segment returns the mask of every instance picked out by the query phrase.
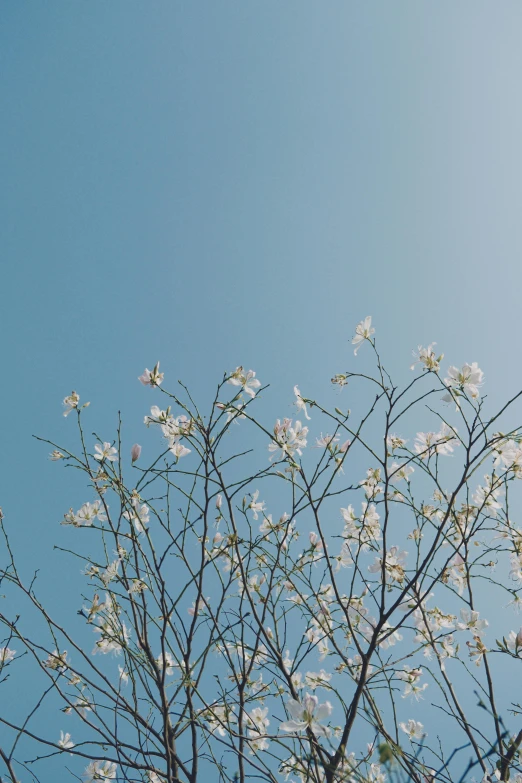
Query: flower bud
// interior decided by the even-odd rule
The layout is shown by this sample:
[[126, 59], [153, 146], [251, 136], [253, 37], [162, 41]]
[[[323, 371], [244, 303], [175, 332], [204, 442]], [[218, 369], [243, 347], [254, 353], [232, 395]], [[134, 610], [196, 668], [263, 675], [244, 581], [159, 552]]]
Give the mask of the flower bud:
[[139, 458], [141, 453], [141, 445], [137, 444], [132, 445], [131, 454], [132, 463], [136, 462]]

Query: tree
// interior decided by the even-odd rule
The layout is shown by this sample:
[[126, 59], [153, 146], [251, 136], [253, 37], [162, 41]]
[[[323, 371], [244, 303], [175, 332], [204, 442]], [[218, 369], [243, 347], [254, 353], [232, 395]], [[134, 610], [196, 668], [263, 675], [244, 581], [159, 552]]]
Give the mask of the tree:
[[[522, 439], [518, 428], [497, 429], [522, 391], [491, 416], [480, 393], [484, 375], [475, 362], [442, 374], [433, 344], [415, 353], [421, 371], [400, 389], [382, 365], [369, 316], [357, 326], [353, 344], [375, 353], [375, 375], [348, 371], [331, 380], [340, 389], [362, 383], [367, 408], [357, 414], [337, 406], [332, 413], [294, 388], [298, 419], [279, 418], [271, 431], [253, 415], [264, 390], [254, 372], [239, 367], [218, 385], [209, 416], [203, 416], [185, 386], [178, 395], [165, 390], [158, 364], [138, 380], [166, 398], [165, 409], [154, 404], [144, 423], [162, 434], [165, 444], [149, 467], [143, 467], [139, 444], [124, 458], [121, 421], [114, 441], [88, 440], [83, 424], [87, 413], [76, 391], [66, 398], [64, 415], [77, 416], [79, 453], [52, 443], [51, 459], [83, 472], [92, 497], [64, 516], [66, 543], [78, 536], [82, 543], [60, 547], [82, 562], [88, 595], [78, 599], [78, 616], [62, 623], [37, 595], [36, 576], [22, 573], [10, 543], [7, 520], [2, 520], [6, 560], [0, 574], [7, 599], [0, 617], [6, 635], [0, 651], [1, 681], [33, 665], [43, 678], [41, 695], [25, 721], [17, 723], [2, 709], [4, 780], [38, 779], [43, 758], [60, 754], [72, 777], [94, 780], [167, 782], [285, 780], [319, 783], [406, 781], [522, 780], [519, 753], [522, 737], [521, 711], [504, 687], [507, 675], [514, 680], [522, 651], [522, 630], [493, 633], [506, 614], [498, 611], [488, 624], [482, 606], [522, 606], [522, 532], [510, 520], [510, 504], [522, 471]], [[61, 709], [65, 716], [60, 738], [31, 730], [35, 715]], [[310, 413], [326, 422], [313, 450], [308, 447]], [[39, 756], [28, 761], [17, 757], [20, 737], [35, 744]], [[413, 436], [418, 411], [437, 426]], [[78, 631], [79, 621], [96, 635], [93, 650]]]

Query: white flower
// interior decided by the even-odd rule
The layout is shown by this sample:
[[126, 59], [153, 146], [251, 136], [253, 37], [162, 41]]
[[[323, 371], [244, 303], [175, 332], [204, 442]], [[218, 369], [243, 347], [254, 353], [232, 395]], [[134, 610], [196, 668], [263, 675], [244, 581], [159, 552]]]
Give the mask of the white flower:
[[236, 723], [236, 717], [233, 712], [235, 706], [221, 705], [217, 704], [201, 712], [201, 716], [208, 725], [208, 729], [213, 733], [216, 733], [223, 737], [227, 736], [227, 728], [230, 723]]
[[152, 387], [160, 385], [164, 377], [164, 373], [159, 372], [159, 363], [158, 361], [153, 370], [151, 371], [146, 368], [143, 374], [138, 378], [143, 385]]
[[351, 567], [354, 562], [349, 542], [348, 541], [344, 541], [339, 554], [333, 558], [336, 562], [335, 571], [338, 571], [342, 568]]
[[8, 647], [0, 648], [0, 667], [1, 667], [10, 661], [14, 659], [16, 652], [15, 650], [12, 650]]
[[207, 604], [211, 599], [207, 597], [206, 602], [204, 598], [200, 598], [197, 602], [193, 602], [191, 607], [188, 608], [187, 611], [190, 616], [195, 616], [200, 612], [206, 610]]
[[258, 518], [258, 512], [264, 513], [265, 507], [265, 502], [256, 502], [259, 495], [259, 490], [256, 490], [252, 495], [251, 503], [247, 506], [252, 510], [254, 519], [257, 520]]
[[390, 434], [387, 438], [387, 446], [392, 452], [396, 449], [404, 447], [407, 442], [407, 440], [401, 437], [394, 434]]
[[175, 457], [179, 459], [191, 453], [191, 450], [186, 447], [176, 438], [171, 440], [170, 451]]
[[76, 391], [72, 391], [70, 395], [63, 400], [63, 404], [65, 407], [63, 414], [66, 418], [71, 411], [77, 408], [79, 403], [80, 397]]
[[480, 636], [475, 635], [473, 638], [473, 642], [467, 641], [466, 643], [468, 647], [470, 660], [473, 660], [476, 666], [480, 666], [483, 657], [488, 650], [483, 643]]
[[410, 740], [417, 739], [422, 739], [427, 736], [423, 729], [424, 728], [423, 724], [412, 719], [408, 719], [407, 723], [401, 722], [399, 725], [402, 730], [407, 734]]
[[470, 630], [475, 635], [482, 635], [489, 624], [486, 619], [479, 620], [479, 612], [471, 610], [461, 609], [460, 613], [462, 622], [458, 622], [456, 626], [458, 630]]
[[[288, 649], [284, 651], [284, 657], [282, 661], [284, 669], [288, 673], [290, 673], [292, 668], [293, 660], [290, 656], [289, 650]], [[273, 633], [270, 628], [266, 630], [271, 632], [268, 634], [269, 638], [273, 638]]]
[[362, 343], [366, 340], [370, 340], [371, 336], [375, 333], [375, 329], [371, 327], [372, 317], [368, 316], [358, 324], [355, 331], [356, 333], [352, 341], [352, 345], [355, 345], [354, 354], [356, 355]]
[[43, 663], [43, 667], [53, 670], [61, 672], [65, 671], [67, 668], [67, 651], [61, 652], [60, 654], [56, 648], [48, 657]]
[[[232, 420], [246, 418], [245, 414], [241, 411], [245, 407], [245, 403], [236, 400], [235, 405], [230, 405], [228, 406], [220, 402], [216, 403], [216, 407], [227, 414], [227, 424]], [[237, 421], [234, 423], [238, 423]]]
[[417, 668], [413, 669], [407, 665], [404, 665], [402, 672], [397, 672], [397, 678], [405, 682], [405, 689], [402, 695], [403, 699], [409, 695], [418, 700], [422, 697], [422, 692], [428, 687], [428, 683], [424, 683], [422, 687], [418, 684], [419, 680], [423, 673], [421, 668]]
[[251, 748], [251, 752], [268, 749], [269, 743], [266, 737], [266, 730], [270, 723], [267, 718], [268, 708], [255, 707], [246, 717], [246, 723], [248, 727], [249, 743]]
[[359, 485], [365, 488], [365, 494], [368, 499], [374, 499], [383, 492], [383, 489], [379, 482], [381, 481], [381, 473], [380, 468], [371, 468], [367, 470], [367, 477], [359, 482]]
[[321, 436], [318, 438], [316, 438], [316, 448], [328, 448], [332, 447], [336, 444], [339, 439], [339, 435], [329, 435], [328, 433], [324, 435], [321, 432]]
[[64, 733], [62, 730], [60, 733], [60, 739], [57, 744], [64, 749], [69, 749], [74, 747], [75, 745], [71, 740], [71, 733]]
[[161, 670], [164, 670], [167, 676], [172, 676], [174, 673], [177, 666], [175, 660], [170, 652], [166, 651], [162, 657], [161, 653], [156, 660], [156, 662]]
[[298, 411], [302, 410], [306, 419], [310, 421], [310, 417], [308, 414], [306, 404], [304, 400], [301, 395], [300, 391], [297, 385], [294, 388], [294, 393], [296, 397], [295, 405], [296, 405]]
[[317, 736], [328, 736], [330, 732], [328, 728], [321, 725], [319, 721], [326, 719], [332, 713], [332, 705], [327, 701], [319, 706], [316, 696], [307, 693], [302, 702], [291, 698], [287, 703], [287, 709], [291, 716], [292, 720], [281, 723], [280, 729], [287, 732], [296, 733], [310, 729]]
[[145, 526], [149, 524], [150, 520], [149, 513], [149, 509], [146, 504], [138, 505], [140, 504], [133, 505], [133, 509], [123, 512], [123, 516], [133, 524], [137, 533], [140, 534], [144, 533], [146, 528]]
[[94, 520], [105, 521], [107, 520], [106, 514], [101, 502], [101, 500], [97, 499], [93, 503], [87, 502], [78, 510], [75, 516], [75, 520], [73, 524], [77, 526], [91, 526]]
[[166, 410], [162, 410], [157, 406], [155, 405], [151, 407], [151, 415], [146, 415], [144, 418], [144, 423], [148, 428], [151, 424], [168, 425], [174, 418], [170, 412], [170, 405]]
[[458, 551], [449, 564], [450, 568], [447, 572], [448, 579], [457, 589], [461, 596], [465, 587], [466, 569], [465, 561]]
[[112, 762], [99, 760], [100, 761], [90, 762], [83, 775], [86, 783], [95, 783], [98, 781], [104, 781], [116, 779], [117, 764]]
[[513, 595], [513, 600], [512, 600], [506, 605], [509, 606], [513, 606], [514, 610], [518, 613], [518, 612], [522, 611], [522, 597], [515, 593]]
[[133, 578], [131, 581], [131, 587], [126, 591], [130, 594], [138, 594], [143, 592], [143, 591], [148, 589], [148, 585], [142, 580], [138, 578]]
[[411, 475], [414, 471], [414, 468], [410, 465], [401, 465], [397, 462], [393, 462], [391, 466], [390, 480], [397, 482], [401, 480], [406, 480], [409, 484]]
[[107, 460], [112, 462], [117, 461], [117, 455], [118, 453], [116, 448], [112, 447], [110, 443], [104, 441], [103, 447], [96, 443], [94, 448], [96, 453], [93, 455], [96, 460], [100, 461]]
[[[332, 385], [333, 384], [338, 384], [341, 390], [344, 386], [348, 385], [348, 375], [344, 374], [336, 374], [335, 376], [331, 378]], [[350, 411], [348, 411], [349, 415]]]
[[363, 551], [368, 551], [381, 537], [380, 518], [375, 505], [362, 502], [362, 513], [360, 518], [357, 517], [351, 504], [346, 508], [341, 508], [341, 513], [345, 522], [345, 526], [343, 532], [343, 537], [357, 540]]
[[[92, 707], [87, 698], [82, 695], [76, 701], [73, 706], [78, 713], [84, 718], [86, 718], [88, 712], [92, 711]], [[67, 711], [68, 714], [71, 711], [70, 708]]]
[[100, 638], [96, 643], [92, 654], [103, 653], [101, 654], [113, 653], [120, 654], [123, 647], [127, 645], [130, 638], [130, 633], [125, 624], [119, 620], [118, 615], [120, 610], [114, 598], [107, 594], [105, 604], [99, 609], [103, 612], [97, 619], [99, 627], [94, 628], [94, 632], [100, 634]]
[[437, 344], [433, 341], [426, 349], [419, 345], [417, 352], [413, 351], [413, 355], [416, 360], [411, 366], [410, 370], [414, 370], [416, 364], [419, 363], [423, 365], [429, 371], [437, 372], [440, 368], [440, 362], [443, 358], [444, 354], [442, 354], [437, 357], [432, 347]]
[[466, 363], [460, 370], [452, 365], [448, 370], [448, 376], [444, 381], [446, 385], [449, 389], [453, 389], [453, 393], [450, 392], [443, 396], [443, 400], [449, 402], [462, 394], [469, 394], [470, 398], [477, 399], [479, 396], [479, 389], [483, 384], [484, 373], [475, 361], [471, 365]]
[[505, 640], [508, 648], [513, 651], [518, 655], [520, 650], [522, 652], [522, 627], [517, 634], [515, 631], [510, 631], [509, 635]]
[[440, 642], [440, 651], [434, 648], [438, 655], [438, 656], [442, 671], [445, 670], [444, 659], [456, 656], [458, 649], [458, 645], [456, 650], [454, 646], [454, 638], [452, 634], [443, 637]]
[[58, 450], [53, 450], [49, 455], [49, 459], [52, 461], [58, 461], [65, 458], [64, 454]]
[[272, 454], [271, 460], [280, 451], [280, 459], [287, 457], [293, 457], [294, 453], [302, 455], [302, 448], [306, 447], [307, 443], [306, 437], [308, 433], [308, 427], [304, 427], [298, 419], [294, 425], [292, 419], [285, 418], [282, 423], [278, 418], [274, 427], [274, 438], [267, 447]]
[[[393, 646], [398, 642], [402, 641], [403, 637], [396, 628], [390, 633], [389, 633], [392, 628], [389, 622], [385, 622], [383, 626], [379, 635], [378, 641], [380, 649], [387, 649], [388, 647]], [[372, 628], [372, 633], [370, 636], [374, 633]]]
[[100, 577], [104, 585], [106, 586], [114, 579], [115, 579], [118, 573], [120, 562], [119, 558], [108, 565], [106, 569], [101, 573]]
[[399, 550], [398, 546], [392, 546], [384, 556], [382, 550], [379, 555], [375, 560], [374, 564], [368, 566], [368, 571], [372, 573], [378, 573], [382, 579], [383, 563], [383, 559], [385, 573], [389, 576], [391, 580], [396, 581], [401, 584], [405, 577], [404, 567], [406, 562], [407, 552]]
[[483, 512], [485, 508], [492, 516], [496, 516], [498, 511], [501, 510], [502, 506], [498, 501], [498, 499], [502, 493], [497, 480], [496, 485], [497, 488], [493, 489], [492, 477], [486, 474], [484, 477], [484, 486], [478, 486], [476, 491], [473, 496], [473, 503]]
[[255, 396], [255, 389], [259, 388], [261, 385], [260, 381], [255, 377], [256, 373], [251, 370], [245, 373], [242, 366], [238, 366], [229, 378], [227, 382], [233, 385], [242, 387], [243, 391], [253, 399]]
[[305, 685], [314, 691], [317, 687], [326, 687], [331, 679], [332, 675], [321, 668], [320, 672], [306, 672], [305, 679]]
[[119, 665], [118, 664], [119, 677], [120, 681], [124, 686], [128, 684], [129, 679], [129, 675], [127, 671], [126, 671]]
[[[367, 779], [368, 783], [383, 783], [386, 779], [386, 773], [382, 772], [381, 768], [379, 764], [371, 764], [369, 773]], [[374, 746], [370, 746], [371, 749]]]
[[460, 442], [456, 435], [456, 429], [450, 427], [444, 422], [439, 433], [430, 432], [426, 433], [422, 432], [417, 433], [414, 445], [415, 452], [424, 460], [435, 454], [449, 455]]

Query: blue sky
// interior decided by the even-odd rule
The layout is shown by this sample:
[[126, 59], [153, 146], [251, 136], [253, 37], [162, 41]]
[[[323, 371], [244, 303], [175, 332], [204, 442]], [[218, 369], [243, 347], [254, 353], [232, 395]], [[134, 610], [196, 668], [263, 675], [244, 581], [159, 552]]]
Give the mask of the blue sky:
[[98, 432], [112, 434], [117, 409], [121, 409], [134, 441], [150, 402], [136, 378], [159, 359], [168, 379], [181, 379], [204, 397], [224, 372], [244, 363], [274, 388], [266, 403], [267, 420], [287, 414], [295, 382], [312, 398], [327, 390], [329, 378], [349, 365], [354, 325], [371, 313], [388, 366], [407, 374], [413, 347], [435, 340], [451, 364], [477, 360], [486, 373], [487, 391], [495, 405], [520, 388], [522, 380], [516, 349], [520, 321], [522, 161], [520, 3], [464, 0], [373, 2], [290, 0], [251, 2], [145, 3], [133, 1], [46, 3], [4, 3], [0, 13], [0, 197], [3, 227], [0, 237], [4, 367], [0, 501], [31, 569], [44, 557], [54, 565], [53, 543], [63, 511], [84, 501], [67, 489], [32, 434], [69, 439], [69, 422], [61, 416], [61, 399], [74, 388], [91, 403]]

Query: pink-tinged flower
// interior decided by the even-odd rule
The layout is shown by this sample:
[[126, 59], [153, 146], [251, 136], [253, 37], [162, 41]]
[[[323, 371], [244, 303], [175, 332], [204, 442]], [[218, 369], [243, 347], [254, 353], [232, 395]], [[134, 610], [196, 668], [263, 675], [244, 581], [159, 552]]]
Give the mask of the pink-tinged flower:
[[[205, 610], [207, 605], [204, 599], [200, 598], [197, 602], [193, 602], [191, 607], [188, 608], [187, 611], [189, 615], [194, 616], [201, 612]], [[206, 601], [210, 601], [210, 598], [207, 598]]]
[[159, 367], [160, 363], [158, 361], [157, 363], [151, 372], [147, 367], [143, 374], [138, 378], [143, 385], [152, 387], [160, 385], [164, 377], [164, 373], [159, 373]]
[[352, 344], [356, 346], [353, 353], [356, 355], [363, 342], [366, 340], [370, 340], [371, 336], [375, 333], [375, 329], [371, 327], [372, 320], [372, 316], [368, 316], [357, 325], [354, 338], [352, 340]]
[[110, 461], [112, 462], [117, 461], [117, 457], [118, 453], [117, 449], [111, 446], [110, 442], [104, 442], [103, 447], [96, 443], [94, 448], [96, 453], [92, 456], [97, 460], [101, 462], [104, 460]]
[[268, 448], [272, 455], [271, 460], [280, 451], [280, 458], [293, 457], [295, 452], [301, 456], [302, 454], [302, 448], [306, 448], [307, 442], [306, 437], [308, 433], [308, 427], [304, 427], [298, 419], [294, 425], [291, 419], [285, 418], [282, 424], [278, 418], [274, 427], [274, 438], [269, 445]]
[[132, 445], [131, 454], [132, 463], [136, 462], [139, 458], [141, 454], [141, 449], [142, 449], [141, 445], [137, 444]]
[[280, 729], [287, 732], [296, 733], [310, 729], [314, 732], [316, 736], [328, 736], [330, 732], [328, 728], [318, 722], [325, 719], [332, 713], [332, 705], [327, 701], [319, 706], [317, 696], [307, 693], [302, 701], [291, 699], [287, 702], [287, 710], [291, 716], [292, 720], [281, 723]]
[[259, 388], [261, 385], [260, 381], [255, 377], [256, 373], [251, 370], [245, 373], [242, 366], [238, 366], [229, 378], [227, 382], [233, 385], [242, 387], [243, 391], [253, 399], [255, 396], [255, 389]]

